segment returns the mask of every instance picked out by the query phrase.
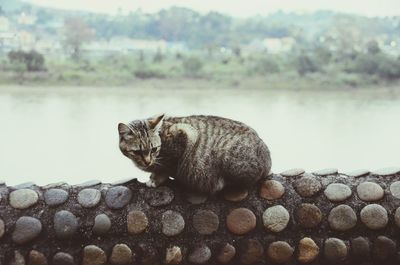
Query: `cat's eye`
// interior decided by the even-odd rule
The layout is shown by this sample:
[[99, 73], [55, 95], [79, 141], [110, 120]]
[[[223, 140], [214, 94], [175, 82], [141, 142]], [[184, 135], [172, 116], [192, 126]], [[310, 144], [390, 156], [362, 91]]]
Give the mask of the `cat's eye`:
[[158, 148], [157, 147], [153, 147], [151, 150], [152, 153], [156, 152]]
[[137, 156], [141, 155], [142, 153], [142, 151], [140, 150], [133, 150], [130, 152]]

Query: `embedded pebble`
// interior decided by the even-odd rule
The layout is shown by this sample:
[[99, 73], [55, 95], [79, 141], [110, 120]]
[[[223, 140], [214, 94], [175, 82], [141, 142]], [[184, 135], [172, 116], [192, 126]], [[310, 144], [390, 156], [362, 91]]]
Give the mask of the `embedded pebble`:
[[209, 210], [199, 210], [194, 214], [193, 219], [193, 226], [196, 230], [199, 233], [203, 235], [210, 235], [216, 231], [217, 231], [219, 224], [219, 219], [217, 215], [213, 212]]
[[333, 208], [330, 212], [328, 217], [328, 221], [330, 226], [333, 230], [340, 231], [346, 231], [356, 226], [357, 222], [357, 218], [356, 214], [352, 208], [350, 206], [346, 205], [340, 205], [338, 206]]
[[239, 254], [240, 252], [240, 258], [241, 264], [248, 265], [255, 264], [263, 260], [264, 252], [264, 250], [262, 244], [256, 239], [248, 239], [241, 244]]
[[216, 257], [216, 259], [219, 263], [226, 264], [230, 262], [234, 257], [236, 253], [236, 251], [235, 247], [228, 243], [226, 245], [222, 247], [219, 253]]
[[357, 186], [357, 193], [360, 199], [369, 202], [379, 200], [383, 198], [384, 194], [384, 192], [381, 186], [375, 183], [371, 182], [363, 182]]
[[188, 192], [190, 193], [186, 193], [185, 196], [186, 200], [191, 203], [196, 205], [204, 203], [207, 200], [208, 196], [204, 194], [196, 193]]
[[244, 200], [248, 195], [248, 190], [230, 190], [226, 189], [224, 193], [224, 199], [231, 202], [238, 202]]
[[105, 265], [107, 261], [107, 257], [105, 252], [100, 248], [97, 246], [93, 245], [89, 245], [84, 247], [83, 252], [82, 265]]
[[75, 186], [83, 188], [90, 187], [101, 184], [101, 181], [96, 179], [94, 179], [92, 180], [86, 181]]
[[69, 196], [68, 192], [62, 189], [49, 189], [45, 191], [44, 196], [45, 203], [50, 206], [57, 206], [62, 204], [66, 202]]
[[[398, 207], [395, 212], [394, 217], [395, 222], [398, 227], [400, 227], [400, 207]], [[1, 237], [1, 222], [0, 224], [0, 239]]]
[[300, 168], [292, 168], [294, 169], [290, 169], [285, 171], [281, 173], [282, 176], [287, 177], [293, 177], [298, 176], [304, 173], [305, 171], [304, 169]]
[[339, 183], [333, 183], [329, 185], [328, 185], [324, 192], [325, 195], [328, 199], [329, 200], [333, 202], [338, 202], [343, 201], [347, 199], [351, 196], [352, 192], [350, 188], [347, 185]]
[[48, 261], [46, 257], [43, 253], [40, 252], [35, 250], [31, 250], [29, 253], [28, 262], [29, 265], [47, 265], [48, 263]]
[[268, 200], [273, 200], [278, 199], [282, 197], [285, 191], [285, 189], [283, 185], [279, 182], [275, 180], [267, 180], [262, 182], [260, 192], [260, 197], [261, 197]]
[[388, 214], [385, 208], [380, 205], [376, 204], [369, 204], [362, 209], [360, 213], [360, 217], [362, 222], [369, 228], [375, 230], [381, 229], [385, 227], [387, 225], [388, 221]]
[[32, 217], [26, 216], [22, 216], [16, 221], [15, 228], [12, 235], [12, 240], [17, 244], [24, 244], [29, 242], [33, 240], [40, 234], [42, 230], [42, 226], [41, 222], [37, 219]]
[[348, 172], [344, 174], [350, 177], [358, 178], [359, 177], [364, 176], [370, 173], [370, 171], [366, 169], [357, 169], [359, 170], [355, 170], [350, 172]]
[[390, 191], [393, 196], [398, 199], [400, 199], [400, 181], [397, 181], [393, 183], [390, 186]]
[[294, 250], [287, 242], [281, 241], [277, 241], [272, 243], [268, 246], [267, 253], [268, 257], [275, 263], [285, 263], [289, 262], [292, 257]]
[[56, 236], [61, 239], [67, 239], [73, 237], [76, 233], [78, 229], [78, 220], [75, 215], [70, 212], [65, 210], [61, 210], [54, 215], [54, 227]]
[[105, 200], [105, 201], [108, 207], [112, 209], [120, 209], [127, 205], [130, 201], [132, 197], [132, 191], [128, 188], [124, 186], [118, 186], [110, 188], [106, 193]]
[[310, 238], [307, 237], [300, 240], [298, 248], [299, 248], [298, 261], [302, 263], [309, 263], [315, 260], [317, 257], [319, 253], [319, 248], [314, 241]]
[[202, 245], [197, 247], [189, 254], [188, 259], [191, 263], [198, 264], [205, 264], [211, 257], [211, 251], [206, 245]]
[[233, 233], [239, 235], [243, 235], [253, 230], [256, 226], [256, 217], [252, 211], [246, 208], [239, 208], [232, 210], [228, 215], [226, 221], [228, 230]]
[[12, 191], [9, 196], [10, 204], [13, 208], [20, 209], [25, 209], [30, 207], [37, 203], [38, 199], [39, 199], [38, 195], [34, 190], [28, 189], [21, 189], [13, 191]]
[[90, 208], [94, 207], [100, 202], [101, 194], [99, 190], [91, 188], [81, 190], [78, 194], [77, 199], [80, 205], [81, 205], [86, 208]]
[[313, 174], [320, 176], [334, 175], [338, 173], [338, 169], [336, 168], [328, 168], [319, 170], [313, 172]]
[[14, 252], [14, 256], [12, 260], [9, 264], [12, 265], [24, 265], [26, 264], [24, 256], [18, 251], [16, 249]]
[[266, 209], [262, 216], [264, 227], [273, 232], [279, 232], [285, 229], [289, 221], [290, 217], [289, 213], [288, 212], [284, 207], [280, 205], [277, 205]]
[[1, 218], [0, 221], [0, 239], [2, 238], [5, 232], [5, 224], [3, 220]]
[[107, 233], [111, 227], [111, 221], [109, 217], [105, 214], [100, 214], [95, 217], [94, 224], [92, 229], [95, 234], [99, 235], [103, 235]]
[[11, 186], [12, 188], [16, 190], [21, 189], [26, 189], [31, 188], [36, 185], [34, 182], [25, 182], [23, 183], [19, 183], [21, 184]]
[[169, 265], [173, 265], [180, 264], [182, 261], [182, 254], [181, 250], [178, 246], [174, 246], [167, 249], [166, 252], [165, 264]]
[[322, 185], [318, 179], [311, 175], [307, 174], [294, 182], [294, 187], [297, 193], [303, 197], [311, 197], [315, 195], [322, 189]]
[[394, 175], [400, 173], [400, 168], [398, 167], [386, 167], [388, 168], [383, 168], [373, 171], [372, 174], [377, 175], [383, 176], [387, 176]]
[[52, 264], [57, 265], [75, 265], [74, 259], [70, 254], [62, 252], [59, 252], [55, 254], [52, 259]]
[[148, 219], [144, 212], [136, 210], [134, 211], [130, 211], [127, 216], [127, 221], [128, 233], [132, 235], [139, 234], [143, 232], [147, 228], [148, 224]]
[[163, 206], [167, 205], [172, 202], [173, 198], [174, 200], [174, 195], [173, 191], [169, 188], [165, 186], [164, 186], [148, 190], [146, 194], [145, 195], [146, 199], [151, 206]]
[[324, 251], [325, 258], [329, 261], [333, 263], [342, 262], [347, 258], [348, 253], [348, 249], [345, 243], [341, 240], [337, 238], [327, 238], [329, 239], [325, 240]]
[[111, 255], [109, 259], [110, 263], [114, 265], [122, 265], [131, 264], [132, 262], [132, 254], [133, 256], [131, 249], [125, 244], [117, 244], [113, 247]]
[[351, 240], [351, 245], [353, 257], [358, 260], [365, 260], [369, 259], [370, 255], [370, 243], [368, 239], [363, 237], [358, 237]]
[[372, 253], [375, 260], [380, 262], [392, 260], [396, 253], [396, 243], [392, 240], [384, 236], [378, 236], [374, 242], [373, 247], [373, 253]]
[[185, 226], [185, 222], [181, 214], [175, 211], [169, 210], [165, 212], [164, 212], [162, 216], [161, 223], [162, 221], [162, 232], [167, 236], [174, 236], [180, 234], [183, 230]]
[[307, 228], [313, 228], [319, 225], [322, 220], [322, 214], [319, 208], [313, 204], [306, 203], [302, 203], [296, 210], [296, 219], [297, 221], [302, 227]]

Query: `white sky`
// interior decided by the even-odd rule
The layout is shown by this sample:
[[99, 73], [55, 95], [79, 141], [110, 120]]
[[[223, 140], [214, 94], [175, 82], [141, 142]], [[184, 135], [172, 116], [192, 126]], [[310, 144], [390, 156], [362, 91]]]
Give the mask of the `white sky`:
[[65, 9], [76, 9], [87, 10], [110, 13], [114, 13], [121, 7], [125, 12], [140, 8], [146, 12], [155, 12], [163, 8], [174, 6], [184, 6], [202, 12], [213, 10], [239, 17], [245, 17], [260, 14], [264, 15], [279, 10], [301, 12], [311, 12], [317, 10], [331, 10], [349, 13], [359, 14], [369, 16], [389, 16], [400, 15], [400, 0], [268, 0], [215, 0], [211, 1], [203, 0], [187, 0], [183, 1], [173, 0], [24, 0], [26, 1], [38, 4]]

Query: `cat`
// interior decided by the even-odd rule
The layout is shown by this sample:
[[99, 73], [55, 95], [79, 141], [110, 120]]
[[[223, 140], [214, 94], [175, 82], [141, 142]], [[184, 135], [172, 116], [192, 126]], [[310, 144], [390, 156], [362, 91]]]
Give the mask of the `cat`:
[[243, 189], [252, 185], [268, 174], [271, 168], [271, 161], [270, 152], [267, 146], [253, 129], [243, 123], [225, 118], [213, 116], [206, 116], [168, 117], [161, 115], [146, 119], [133, 121], [128, 124], [119, 123], [118, 127], [119, 135], [119, 146], [122, 153], [131, 160], [142, 170], [152, 173], [149, 180], [146, 184], [150, 187], [157, 187], [171, 177], [187, 188], [197, 192], [213, 194], [227, 187]]

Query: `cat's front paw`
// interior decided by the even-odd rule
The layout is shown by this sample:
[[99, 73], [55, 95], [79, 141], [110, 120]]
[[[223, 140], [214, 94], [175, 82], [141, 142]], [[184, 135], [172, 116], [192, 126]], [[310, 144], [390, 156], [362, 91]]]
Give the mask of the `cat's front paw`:
[[154, 180], [150, 179], [150, 180], [146, 182], [146, 186], [152, 188], [158, 187], [157, 186]]

